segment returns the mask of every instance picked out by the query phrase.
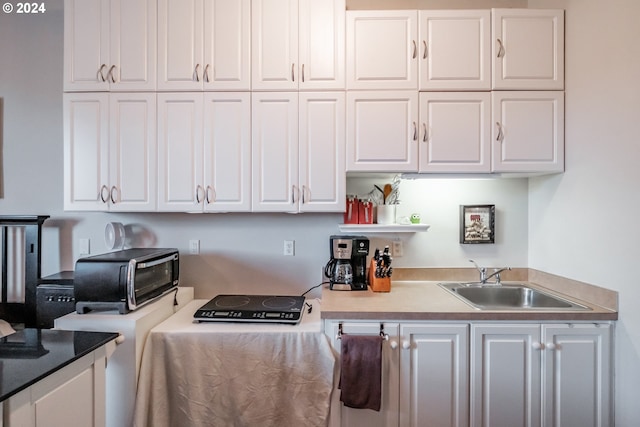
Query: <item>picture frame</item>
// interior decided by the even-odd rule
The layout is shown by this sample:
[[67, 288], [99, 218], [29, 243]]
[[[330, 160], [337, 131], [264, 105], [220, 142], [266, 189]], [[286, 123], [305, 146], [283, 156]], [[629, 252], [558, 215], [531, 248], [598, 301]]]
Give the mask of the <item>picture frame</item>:
[[495, 241], [495, 205], [460, 205], [460, 244], [493, 244]]

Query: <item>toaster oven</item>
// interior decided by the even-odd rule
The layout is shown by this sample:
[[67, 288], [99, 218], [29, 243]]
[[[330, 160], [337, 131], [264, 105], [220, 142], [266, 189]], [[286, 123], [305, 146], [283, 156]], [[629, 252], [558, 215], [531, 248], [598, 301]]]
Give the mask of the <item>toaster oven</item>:
[[178, 286], [179, 270], [179, 254], [177, 249], [145, 248], [136, 248], [116, 251], [104, 254], [77, 259], [74, 277], [74, 293], [76, 304], [76, 312], [82, 314], [92, 310], [108, 310], [117, 309], [121, 315], [138, 308], [173, 290]]

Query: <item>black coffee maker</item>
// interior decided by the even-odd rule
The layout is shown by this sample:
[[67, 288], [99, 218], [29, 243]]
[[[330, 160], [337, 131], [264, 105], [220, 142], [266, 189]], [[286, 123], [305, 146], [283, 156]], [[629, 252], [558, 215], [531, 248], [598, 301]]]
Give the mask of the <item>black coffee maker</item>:
[[369, 250], [369, 239], [363, 236], [332, 235], [330, 238], [330, 259], [325, 267], [324, 274], [329, 280], [331, 290], [367, 290], [367, 277], [366, 273], [367, 257]]

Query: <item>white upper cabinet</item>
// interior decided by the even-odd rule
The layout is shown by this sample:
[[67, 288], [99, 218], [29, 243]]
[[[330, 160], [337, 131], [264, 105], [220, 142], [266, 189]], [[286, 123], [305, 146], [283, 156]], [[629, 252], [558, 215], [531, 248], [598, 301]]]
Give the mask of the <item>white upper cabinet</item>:
[[493, 59], [493, 89], [520, 90], [564, 90], [564, 10], [523, 9], [492, 9]]
[[152, 0], [65, 0], [64, 59], [64, 91], [156, 91], [156, 2]]
[[156, 154], [157, 146], [155, 129], [156, 113], [156, 95], [152, 93], [69, 93], [64, 95], [64, 158], [65, 162], [64, 189], [65, 195], [64, 206], [66, 210], [154, 211], [156, 207]]
[[344, 33], [345, 0], [252, 0], [252, 90], [285, 90], [345, 89]]
[[163, 91], [180, 90], [190, 91], [207, 90], [250, 90], [250, 22], [251, 9], [250, 0], [158, 0], [158, 89]]
[[418, 15], [419, 21], [419, 90], [491, 90], [491, 63], [490, 59], [491, 49], [491, 15], [489, 10], [420, 10]]
[[418, 172], [418, 91], [349, 91], [347, 95], [347, 148], [346, 153], [347, 171], [392, 172]]
[[490, 142], [491, 126], [491, 92], [420, 92], [420, 129], [419, 172], [445, 172], [452, 173], [483, 172], [491, 172], [491, 146]]
[[345, 122], [344, 92], [304, 92], [270, 93], [252, 93], [252, 146], [253, 180], [252, 211], [289, 212], [343, 212], [346, 204], [346, 176], [344, 166]]
[[562, 172], [564, 168], [564, 91], [493, 91], [492, 96], [492, 118], [494, 123], [492, 129], [492, 171], [497, 172]]
[[418, 89], [418, 14], [416, 10], [395, 10], [373, 11], [366, 10], [362, 11], [347, 11], [346, 20], [347, 89]]

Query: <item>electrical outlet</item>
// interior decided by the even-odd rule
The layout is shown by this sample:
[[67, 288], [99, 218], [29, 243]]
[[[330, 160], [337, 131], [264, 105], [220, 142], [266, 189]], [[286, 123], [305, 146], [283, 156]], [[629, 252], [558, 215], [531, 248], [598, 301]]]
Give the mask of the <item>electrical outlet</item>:
[[80, 238], [79, 241], [79, 254], [82, 255], [89, 255], [90, 253], [90, 239], [86, 238]]
[[393, 243], [392, 252], [394, 257], [399, 257], [403, 256], [403, 242], [400, 240], [394, 240]]
[[295, 241], [293, 240], [285, 240], [284, 243], [283, 255], [288, 256], [294, 256], [295, 254]]
[[200, 252], [200, 241], [196, 239], [193, 239], [189, 241], [189, 250], [190, 254], [199, 254]]

